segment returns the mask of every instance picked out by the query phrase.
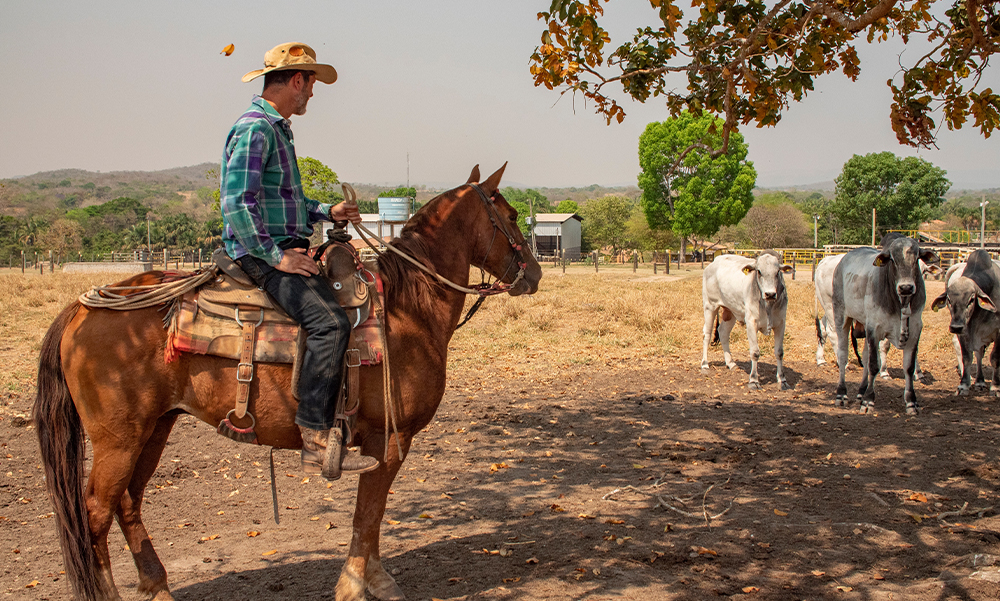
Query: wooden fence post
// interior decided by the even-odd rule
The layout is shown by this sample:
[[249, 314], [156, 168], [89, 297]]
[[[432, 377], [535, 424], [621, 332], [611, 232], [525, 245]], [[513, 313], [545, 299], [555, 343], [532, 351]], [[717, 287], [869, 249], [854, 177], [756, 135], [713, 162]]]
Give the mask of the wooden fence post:
[[817, 264], [818, 253], [814, 250], [813, 254], [812, 267], [812, 281], [815, 282], [815, 276]]
[[598, 270], [599, 251], [594, 250], [593, 253], [595, 269], [595, 273], [598, 273], [599, 269]]
[[22, 262], [21, 268], [22, 276], [25, 272], [25, 263], [26, 263], [24, 251], [22, 249], [21, 254], [21, 260], [22, 258], [21, 264]]
[[566, 257], [566, 253], [565, 249], [560, 250], [562, 257], [562, 273], [565, 274], [566, 270], [566, 265], [567, 261]]
[[55, 272], [54, 271], [54, 265], [53, 252], [51, 249], [49, 252], [49, 258], [50, 274]]
[[635, 274], [637, 270], [638, 262], [638, 257], [637, 253], [633, 250], [633, 273]]
[[666, 256], [666, 274], [669, 275], [670, 273], [670, 269], [671, 253], [670, 249], [665, 250]]
[[164, 270], [168, 269], [168, 252], [167, 248], [164, 248], [163, 253], [163, 268]]

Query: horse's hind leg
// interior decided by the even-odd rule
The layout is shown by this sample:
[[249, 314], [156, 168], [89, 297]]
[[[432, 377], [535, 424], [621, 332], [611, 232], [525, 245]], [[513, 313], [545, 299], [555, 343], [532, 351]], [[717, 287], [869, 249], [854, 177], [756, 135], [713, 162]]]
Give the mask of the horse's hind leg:
[[138, 591], [142, 594], [151, 596], [156, 601], [167, 601], [173, 599], [168, 590], [166, 571], [154, 549], [150, 538], [141, 520], [141, 506], [146, 485], [155, 471], [171, 430], [176, 420], [176, 415], [164, 415], [157, 421], [154, 431], [144, 446], [138, 458], [127, 489], [122, 495], [117, 514], [117, 519], [133, 556], [138, 572]]
[[[107, 538], [111, 526], [130, 480], [135, 463], [143, 447], [142, 438], [132, 435], [128, 432], [117, 432], [114, 437], [108, 435], [92, 436], [93, 454], [93, 465], [88, 480], [86, 494], [86, 502], [91, 540], [91, 544], [99, 565], [99, 578], [104, 581], [104, 589], [113, 593], [106, 601], [121, 601], [113, 577]], [[94, 428], [87, 428], [91, 433], [98, 430]]]

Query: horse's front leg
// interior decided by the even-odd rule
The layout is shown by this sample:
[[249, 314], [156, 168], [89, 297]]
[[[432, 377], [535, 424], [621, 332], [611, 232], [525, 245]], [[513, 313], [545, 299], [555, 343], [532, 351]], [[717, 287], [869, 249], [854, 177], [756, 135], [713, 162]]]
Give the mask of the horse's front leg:
[[[336, 601], [364, 601], [366, 590], [383, 601], [400, 601], [406, 598], [393, 579], [381, 565], [379, 550], [380, 525], [384, 514], [389, 489], [410, 447], [413, 435], [400, 432], [399, 437], [403, 452], [403, 459], [398, 456], [395, 435], [390, 437], [388, 462], [383, 461], [378, 469], [363, 474], [360, 478], [353, 524], [353, 533], [349, 553], [336, 587]], [[362, 443], [362, 454], [379, 457], [384, 454], [384, 432], [372, 432]]]

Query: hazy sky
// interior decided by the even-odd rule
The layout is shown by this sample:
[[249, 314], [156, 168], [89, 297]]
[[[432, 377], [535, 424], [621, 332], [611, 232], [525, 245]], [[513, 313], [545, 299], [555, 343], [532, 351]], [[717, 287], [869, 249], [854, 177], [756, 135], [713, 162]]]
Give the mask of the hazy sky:
[[[262, 80], [243, 85], [241, 75], [262, 65], [264, 51], [284, 41], [306, 42], [339, 71], [339, 81], [330, 87], [317, 83], [307, 114], [293, 119], [298, 154], [322, 159], [346, 182], [402, 184], [408, 176], [413, 184], [454, 185], [462, 183], [477, 162], [487, 174], [510, 160], [504, 183], [537, 186], [635, 185], [638, 170], [637, 141], [646, 123], [667, 118], [665, 107], [653, 98], [646, 106], [625, 101], [626, 122], [609, 126], [589, 108], [532, 85], [528, 61], [543, 28], [534, 15], [548, 6], [547, 0], [325, 1], [270, 2], [197, 0], [137, 1], [6, 0], [0, 4], [0, 52], [5, 58], [6, 120], [0, 132], [0, 178], [64, 168], [96, 170], [155, 170], [219, 160], [228, 129], [260, 89]], [[862, 80], [853, 84], [840, 75], [825, 76], [807, 100], [792, 107], [777, 128], [744, 129], [761, 186], [804, 184], [833, 179], [850, 155], [889, 150], [903, 155], [916, 153], [897, 144], [888, 122], [889, 92], [885, 82], [895, 70], [900, 45], [892, 43], [862, 50]], [[1000, 187], [1000, 133], [987, 141], [970, 127], [958, 132], [941, 132], [938, 151], [923, 151], [920, 156], [947, 170], [956, 187]], [[638, 27], [655, 22], [647, 1], [614, 0], [606, 8], [614, 47]], [[1000, 76], [993, 66], [986, 83], [1000, 89]], [[230, 58], [219, 53], [230, 42], [236, 46]], [[903, 57], [912, 61], [917, 53], [911, 50]]]

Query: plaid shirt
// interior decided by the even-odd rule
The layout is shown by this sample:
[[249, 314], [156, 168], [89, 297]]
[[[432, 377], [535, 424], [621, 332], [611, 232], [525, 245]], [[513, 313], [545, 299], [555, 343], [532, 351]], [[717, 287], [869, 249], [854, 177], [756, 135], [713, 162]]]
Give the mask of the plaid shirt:
[[327, 220], [331, 205], [306, 198], [303, 193], [289, 121], [285, 119], [263, 98], [255, 95], [251, 105], [230, 130], [221, 164], [221, 209], [224, 227], [222, 237], [227, 253], [235, 259], [249, 254], [275, 267], [284, 255], [278, 244], [292, 238], [307, 238], [313, 234], [312, 223]]

